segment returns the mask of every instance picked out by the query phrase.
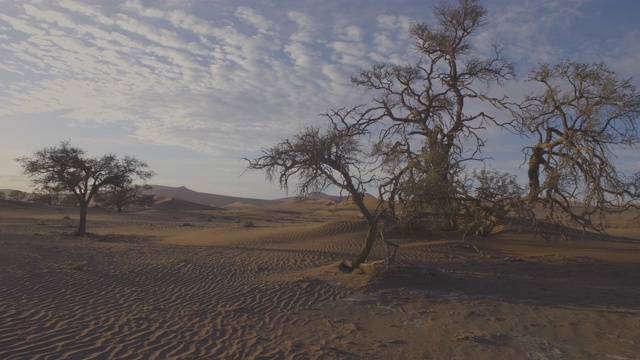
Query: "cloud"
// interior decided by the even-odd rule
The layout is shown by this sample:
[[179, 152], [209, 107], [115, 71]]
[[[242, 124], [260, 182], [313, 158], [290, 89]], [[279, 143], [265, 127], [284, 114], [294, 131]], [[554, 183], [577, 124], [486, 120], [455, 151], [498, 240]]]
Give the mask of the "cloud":
[[267, 19], [256, 12], [252, 9], [248, 7], [240, 7], [235, 11], [235, 16], [240, 19], [253, 26], [260, 33], [267, 33], [273, 26], [272, 22]]
[[75, 24], [70, 18], [70, 17], [63, 13], [51, 10], [42, 10], [28, 3], [23, 5], [24, 13], [28, 16], [32, 17], [38, 20], [42, 23], [48, 23], [46, 24], [56, 25], [63, 28], [67, 28], [71, 29], [75, 28]]
[[353, 25], [344, 27], [339, 27], [336, 31], [336, 37], [342, 40], [356, 42], [362, 41], [363, 31], [360, 27]]
[[297, 27], [295, 32], [291, 33], [290, 40], [294, 42], [312, 42], [316, 31], [316, 25], [312, 17], [307, 14], [297, 11], [288, 11], [287, 16], [290, 20], [294, 21]]
[[81, 14], [101, 24], [106, 25], [112, 25], [114, 22], [114, 20], [102, 14], [99, 7], [83, 4], [76, 1], [68, 0], [62, 0], [57, 4], [62, 8], [76, 13]]
[[303, 68], [310, 68], [314, 63], [315, 58], [313, 49], [298, 42], [294, 42], [285, 46], [284, 51], [288, 54], [295, 64], [297, 66]]
[[624, 34], [617, 38], [612, 39], [612, 41], [607, 44], [609, 47], [603, 57], [606, 63], [623, 78], [632, 78], [639, 87], [640, 85], [640, 74], [638, 74], [638, 64], [640, 64], [640, 42], [637, 41], [640, 39], [640, 31], [635, 31]]
[[[119, 123], [132, 125], [133, 137], [149, 143], [182, 146], [201, 153], [219, 154], [224, 149], [254, 149], [265, 146], [292, 129], [317, 120], [317, 115], [333, 106], [340, 107], [349, 103], [349, 98], [359, 99], [361, 94], [345, 95], [354, 92], [347, 79], [358, 67], [367, 65], [362, 29], [354, 24], [337, 28], [334, 42], [316, 36], [316, 19], [311, 15], [298, 10], [285, 13], [293, 26], [278, 32], [273, 22], [251, 7], [240, 6], [233, 13], [239, 22], [252, 26], [247, 28], [226, 20], [212, 18], [204, 19], [177, 4], [170, 7], [153, 7], [138, 1], [127, 1], [116, 7], [95, 6], [63, 0], [60, 4], [26, 3], [4, 22], [16, 30], [23, 29], [28, 36], [23, 39], [15, 38], [3, 47], [11, 53], [12, 60], [3, 63], [3, 68], [18, 74], [26, 74], [25, 81], [11, 83], [1, 115], [62, 113], [72, 127], [84, 123]], [[28, 26], [30, 22], [47, 24], [42, 30]]]
[[493, 41], [499, 39], [499, 43], [507, 50], [511, 57], [523, 60], [521, 65], [529, 68], [539, 63], [560, 61], [565, 57], [576, 39], [567, 38], [577, 21], [587, 16], [581, 10], [588, 1], [582, 0], [569, 0], [565, 1], [543, 0], [544, 1], [513, 2], [497, 5], [489, 5], [487, 18], [488, 24], [479, 35], [476, 44], [478, 48], [484, 48]]
[[382, 14], [382, 15], [377, 16], [376, 21], [379, 28], [389, 31], [400, 31], [405, 35], [408, 31], [412, 22], [416, 22], [417, 21], [406, 16]]
[[20, 32], [24, 33], [28, 35], [42, 35], [46, 33], [45, 31], [20, 18], [12, 17], [5, 15], [0, 13], [0, 20], [4, 21], [7, 24], [13, 29]]
[[[120, 142], [160, 148], [165, 147], [218, 158], [234, 154], [258, 151], [305, 125], [319, 122], [317, 114], [336, 108], [369, 102], [372, 97], [349, 84], [349, 77], [375, 62], [403, 63], [417, 61], [407, 34], [411, 22], [425, 19], [413, 14], [424, 7], [412, 1], [405, 3], [338, 2], [334, 3], [222, 1], [109, 1], [85, 0], [3, 2], [0, 24], [0, 120], [15, 122], [16, 133], [29, 134], [35, 130], [14, 119], [39, 118], [41, 122], [71, 129], [75, 135], [96, 128], [118, 128], [128, 135]], [[639, 50], [638, 31], [625, 31], [605, 41], [583, 41], [582, 35], [570, 34], [573, 26], [585, 21], [585, 6], [593, 3], [575, 1], [503, 2], [489, 4], [488, 24], [474, 43], [481, 50], [494, 40], [501, 40], [507, 56], [517, 60], [521, 73], [541, 61], [554, 61], [568, 55], [582, 54], [588, 58], [604, 60], [626, 77], [636, 75]], [[522, 82], [505, 89], [515, 96], [527, 92]], [[502, 138], [496, 133], [493, 143]]]

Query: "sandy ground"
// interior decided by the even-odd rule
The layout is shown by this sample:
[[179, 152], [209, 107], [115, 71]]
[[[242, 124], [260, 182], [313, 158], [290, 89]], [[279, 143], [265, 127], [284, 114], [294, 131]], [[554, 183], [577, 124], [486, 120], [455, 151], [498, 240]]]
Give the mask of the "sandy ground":
[[[339, 261], [355, 256], [364, 238], [364, 226], [353, 211], [320, 201], [288, 204], [267, 208], [234, 204], [221, 211], [190, 208], [168, 200], [153, 210], [118, 213], [91, 208], [87, 236], [79, 239], [73, 236], [78, 216], [74, 209], [27, 206], [4, 201], [0, 205], [0, 359], [617, 359], [640, 359], [640, 228], [627, 217], [618, 218], [611, 236], [590, 235], [569, 244], [554, 240], [549, 242], [512, 229], [490, 239], [469, 237], [463, 242], [460, 235], [433, 231], [394, 235], [401, 246], [396, 267], [386, 273], [372, 267], [350, 274], [339, 271]], [[371, 260], [383, 259], [385, 249], [378, 243]]]

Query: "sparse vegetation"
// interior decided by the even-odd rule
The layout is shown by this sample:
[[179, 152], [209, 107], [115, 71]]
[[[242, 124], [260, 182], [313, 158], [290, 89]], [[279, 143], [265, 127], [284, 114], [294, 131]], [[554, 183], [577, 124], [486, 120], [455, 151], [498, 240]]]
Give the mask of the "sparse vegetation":
[[23, 201], [27, 199], [28, 195], [28, 193], [18, 190], [12, 190], [9, 194], [9, 199], [19, 201]]
[[[541, 222], [552, 223], [563, 235], [568, 224], [602, 231], [606, 214], [638, 206], [640, 173], [629, 179], [614, 169], [612, 147], [630, 148], [639, 143], [637, 120], [640, 115], [640, 96], [629, 80], [621, 80], [603, 64], [582, 64], [569, 60], [554, 66], [543, 64], [531, 71], [529, 81], [540, 85], [542, 91], [527, 96], [521, 103], [508, 102], [506, 97], [490, 96], [488, 90], [514, 78], [514, 67], [496, 43], [488, 49], [472, 48], [473, 39], [485, 24], [486, 10], [475, 0], [459, 0], [452, 4], [442, 2], [433, 7], [435, 23], [412, 23], [409, 34], [420, 59], [416, 64], [375, 64], [351, 78], [352, 84], [373, 94], [372, 104], [332, 110], [322, 116], [328, 123], [326, 128], [308, 127], [263, 152], [262, 156], [248, 160], [248, 169], [265, 171], [267, 177], [287, 190], [295, 180], [299, 196], [333, 186], [350, 196], [369, 225], [365, 247], [352, 263], [355, 268], [364, 262], [375, 239], [379, 221], [384, 215], [410, 228], [428, 216], [443, 230], [460, 230], [462, 224], [476, 235], [488, 236], [496, 226], [510, 217], [531, 220], [532, 228], [542, 230]], [[532, 139], [534, 144], [524, 149], [528, 166], [528, 188], [521, 187], [513, 175], [491, 170], [466, 171], [465, 167], [470, 161], [483, 162], [482, 151], [485, 144], [483, 133], [487, 125], [502, 127]], [[378, 205], [372, 210], [364, 204], [365, 192], [378, 188]], [[488, 108], [512, 115], [512, 121], [500, 122], [489, 114]], [[545, 208], [544, 219], [536, 219], [535, 206]]]
[[530, 218], [532, 215], [532, 209], [527, 203], [523, 201], [525, 190], [516, 182], [516, 177], [507, 173], [488, 169], [483, 169], [478, 171], [473, 171], [471, 182], [472, 192], [465, 203], [465, 213], [471, 218], [471, 222], [467, 227], [467, 232], [472, 230], [474, 234], [482, 236], [489, 236], [497, 225], [504, 221], [509, 215]]
[[154, 194], [146, 194], [143, 192], [150, 190], [151, 186], [145, 184], [141, 185], [132, 183], [132, 179], [129, 179], [123, 183], [106, 186], [103, 190], [96, 194], [95, 203], [106, 208], [116, 208], [117, 212], [122, 212], [125, 207], [131, 205], [139, 205], [145, 208], [153, 204], [154, 200]]
[[256, 226], [254, 222], [250, 220], [246, 220], [242, 221], [242, 227], [247, 228], [255, 227]]
[[86, 226], [88, 206], [98, 191], [108, 186], [117, 186], [131, 182], [135, 177], [144, 180], [151, 178], [155, 173], [147, 169], [147, 164], [133, 157], [125, 157], [121, 159], [113, 154], [108, 154], [99, 158], [87, 157], [84, 150], [71, 146], [68, 141], [63, 141], [59, 145], [43, 149], [35, 152], [32, 157], [23, 157], [16, 159], [22, 166], [24, 174], [33, 177], [34, 185], [39, 186], [41, 191], [54, 193], [69, 192], [73, 194], [79, 205], [80, 211], [79, 225], [76, 234], [80, 236], [86, 235]]
[[65, 261], [59, 266], [63, 269], [68, 270], [82, 271], [86, 269], [88, 261]]
[[[482, 58], [471, 51], [470, 40], [484, 24], [485, 9], [474, 0], [464, 0], [454, 6], [444, 3], [434, 7], [435, 24], [413, 23], [409, 35], [415, 44], [414, 49], [421, 60], [414, 64], [376, 64], [351, 78], [352, 84], [373, 94], [373, 105], [331, 111], [323, 116], [330, 123], [326, 132], [309, 128], [265, 151], [262, 157], [249, 161], [249, 169], [265, 170], [269, 180], [277, 178], [282, 188], [288, 188], [290, 179], [299, 179], [298, 193], [302, 195], [334, 186], [349, 194], [368, 223], [369, 228], [364, 248], [350, 266], [357, 267], [366, 260], [378, 232], [378, 224], [382, 216], [416, 218], [415, 214], [428, 211], [439, 214], [447, 228], [456, 229], [460, 208], [457, 184], [462, 163], [475, 159], [484, 144], [479, 132], [487, 122], [496, 123], [485, 111], [468, 112], [465, 102], [482, 101], [493, 106], [501, 106], [502, 99], [489, 97], [482, 87], [498, 84], [513, 77], [513, 65], [501, 56], [501, 49], [495, 44], [491, 47], [492, 57]], [[379, 202], [375, 209], [369, 209], [364, 202], [366, 192], [377, 186]], [[403, 203], [403, 212], [396, 211], [396, 203]]]

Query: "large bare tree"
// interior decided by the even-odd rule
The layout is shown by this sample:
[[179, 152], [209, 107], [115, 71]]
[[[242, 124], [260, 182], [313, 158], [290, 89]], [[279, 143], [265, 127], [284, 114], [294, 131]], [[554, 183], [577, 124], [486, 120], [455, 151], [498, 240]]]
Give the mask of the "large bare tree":
[[582, 64], [568, 59], [554, 66], [543, 64], [530, 71], [529, 80], [539, 86], [540, 90], [526, 97], [515, 114], [523, 133], [533, 139], [533, 145], [525, 149], [528, 167], [529, 203], [542, 204], [548, 211], [548, 220], [559, 226], [571, 223], [591, 229], [603, 229], [605, 213], [624, 210], [633, 205], [639, 194], [631, 190], [623, 174], [619, 173], [614, 164], [616, 150], [635, 147], [639, 143], [638, 121], [640, 114], [640, 95], [628, 80], [621, 79], [602, 63]]
[[513, 63], [502, 57], [500, 47], [495, 43], [488, 49], [474, 49], [472, 45], [473, 36], [485, 25], [486, 10], [475, 0], [458, 0], [453, 6], [445, 1], [433, 7], [436, 23], [413, 23], [410, 28], [414, 49], [420, 60], [413, 64], [377, 64], [350, 78], [353, 84], [374, 93], [373, 104], [370, 111], [381, 114], [371, 120], [385, 123], [382, 137], [391, 136], [405, 140], [400, 148], [404, 150], [410, 168], [405, 171], [408, 184], [405, 188], [404, 198], [436, 195], [431, 189], [440, 189], [438, 198], [431, 199], [433, 208], [439, 209], [452, 208], [454, 204], [443, 206], [443, 202], [450, 202], [456, 187], [454, 181], [462, 162], [478, 158], [478, 154], [485, 142], [479, 132], [489, 123], [497, 123], [486, 111], [469, 111], [469, 105], [473, 103], [502, 107], [503, 98], [490, 97], [488, 89], [492, 86], [514, 77]]
[[78, 201], [80, 212], [79, 228], [76, 233], [80, 237], [86, 234], [86, 226], [88, 206], [99, 190], [106, 186], [116, 186], [126, 183], [135, 178], [146, 180], [152, 177], [154, 173], [148, 169], [147, 164], [133, 157], [127, 156], [120, 158], [113, 154], [108, 154], [99, 158], [87, 157], [84, 150], [71, 146], [70, 141], [63, 141], [59, 145], [45, 148], [36, 152], [30, 157], [23, 157], [16, 159], [22, 166], [24, 174], [33, 177], [33, 183], [44, 191], [57, 193], [66, 192], [72, 193]]

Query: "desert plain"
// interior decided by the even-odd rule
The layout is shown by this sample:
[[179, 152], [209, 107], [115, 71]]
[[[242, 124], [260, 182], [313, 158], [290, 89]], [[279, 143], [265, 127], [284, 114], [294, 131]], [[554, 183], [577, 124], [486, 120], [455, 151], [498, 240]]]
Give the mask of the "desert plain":
[[[554, 238], [546, 241], [522, 227], [504, 226], [491, 237], [462, 236], [459, 232], [441, 232], [427, 223], [419, 231], [391, 233], [391, 238], [401, 245], [395, 265], [387, 270], [380, 262], [349, 273], [340, 269], [341, 260], [354, 258], [364, 241], [366, 226], [352, 206], [327, 200], [292, 200], [270, 205], [231, 204], [222, 208], [213, 208], [167, 197], [148, 210], [129, 210], [122, 213], [104, 209], [89, 209], [86, 237], [74, 237], [78, 216], [77, 209], [0, 200], [0, 359], [533, 359], [640, 359], [640, 226], [631, 213], [613, 216], [608, 234], [579, 234], [569, 242]], [[378, 241], [369, 262], [385, 259], [386, 248]]]

